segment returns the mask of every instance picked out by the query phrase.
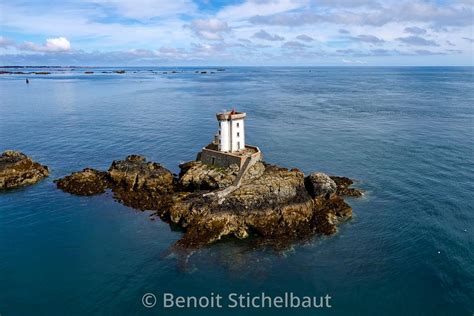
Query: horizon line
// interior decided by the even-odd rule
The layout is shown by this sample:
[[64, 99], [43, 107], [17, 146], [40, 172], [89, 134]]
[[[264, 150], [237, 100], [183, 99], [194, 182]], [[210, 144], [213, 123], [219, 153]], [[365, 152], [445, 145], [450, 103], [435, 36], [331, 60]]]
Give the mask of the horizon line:
[[468, 65], [372, 65], [349, 64], [345, 65], [158, 65], [127, 65], [129, 66], [121, 65], [0, 65], [0, 68], [17, 68], [21, 67], [26, 68], [40, 67], [45, 68], [99, 68], [97, 67], [106, 68], [115, 68], [119, 67], [124, 68], [128, 68], [139, 67], [143, 68], [150, 67], [148, 68], [167, 67], [167, 68], [174, 67], [193, 68], [202, 67], [212, 68], [235, 67], [264, 68], [275, 68], [280, 67], [291, 68], [301, 68], [303, 67], [320, 68], [326, 67], [331, 68], [339, 68], [352, 67], [363, 68], [386, 67], [424, 67], [428, 68], [441, 67], [474, 67], [474, 64]]

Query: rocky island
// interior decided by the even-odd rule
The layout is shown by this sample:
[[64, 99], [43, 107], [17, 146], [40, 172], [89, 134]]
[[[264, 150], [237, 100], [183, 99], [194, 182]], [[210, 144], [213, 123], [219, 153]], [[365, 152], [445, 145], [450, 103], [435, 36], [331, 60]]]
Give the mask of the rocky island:
[[147, 161], [145, 157], [137, 155], [130, 155], [124, 160], [113, 161], [108, 170], [103, 171], [87, 168], [55, 181], [60, 190], [78, 195], [90, 195], [99, 194], [110, 188], [116, 200], [125, 205], [142, 210], [151, 210], [164, 221], [178, 225], [185, 233], [176, 245], [186, 248], [197, 248], [216, 241], [225, 236], [231, 236], [242, 239], [253, 236], [278, 243], [287, 243], [308, 238], [316, 234], [330, 235], [336, 232], [336, 225], [352, 216], [352, 208], [344, 201], [343, 196], [361, 196], [361, 191], [348, 187], [354, 182], [346, 177], [332, 177], [322, 173], [314, 173], [306, 176], [299, 170], [295, 168], [291, 170], [264, 162], [259, 147], [246, 145], [244, 141], [243, 119], [246, 113], [232, 111], [218, 114], [219, 132], [213, 142], [207, 146], [197, 155], [197, 159], [180, 165], [180, 174], [176, 175], [158, 163]]
[[360, 191], [348, 187], [353, 183], [350, 179], [342, 177], [331, 177], [321, 173], [314, 173], [305, 177], [303, 173], [297, 169], [290, 170], [260, 161], [254, 164], [242, 180], [240, 187], [221, 200], [209, 194], [230, 187], [239, 173], [239, 169], [235, 164], [225, 169], [205, 164], [199, 161], [193, 161], [180, 165], [181, 172], [177, 177], [160, 164], [148, 161], [142, 156], [132, 155], [123, 160], [114, 161], [106, 172], [88, 168], [55, 181], [61, 190], [78, 195], [90, 195], [99, 194], [110, 188], [116, 200], [125, 205], [142, 210], [152, 210], [166, 222], [177, 224], [184, 229], [184, 234], [178, 245], [187, 248], [199, 247], [216, 241], [225, 236], [233, 236], [243, 240], [252, 235], [284, 243], [308, 238], [316, 234], [329, 235], [335, 233], [337, 224], [351, 217], [352, 209], [343, 199], [342, 195], [349, 191], [351, 196], [361, 196]]
[[16, 188], [21, 186], [34, 184], [49, 175], [49, 168], [34, 161], [29, 157], [22, 153], [17, 151], [7, 150], [2, 153], [0, 157], [0, 189], [9, 189]]

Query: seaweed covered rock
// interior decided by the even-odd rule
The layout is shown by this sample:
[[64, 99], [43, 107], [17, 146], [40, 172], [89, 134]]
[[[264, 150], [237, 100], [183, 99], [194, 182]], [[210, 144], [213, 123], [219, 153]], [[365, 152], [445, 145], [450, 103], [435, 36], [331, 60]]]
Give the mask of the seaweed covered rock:
[[185, 191], [208, 190], [213, 190], [228, 187], [235, 179], [239, 171], [239, 167], [235, 164], [230, 166], [229, 168], [225, 168], [207, 165], [199, 161], [192, 161], [180, 165], [180, 175], [178, 184], [181, 189]]
[[[181, 170], [179, 176], [178, 185], [180, 190], [191, 192], [201, 190], [214, 190], [226, 188], [230, 186], [235, 181], [239, 171], [238, 165], [234, 164], [227, 168], [208, 165], [198, 161], [192, 161], [179, 165]], [[247, 172], [242, 178], [243, 183], [251, 181], [259, 177], [263, 174], [265, 167], [262, 162], [257, 162], [251, 166]]]
[[359, 197], [363, 195], [362, 191], [358, 189], [352, 188], [348, 188], [353, 184], [353, 180], [350, 179], [346, 177], [334, 176], [330, 176], [330, 177], [335, 183], [337, 187], [337, 194], [342, 196], [346, 196]]
[[[249, 167], [241, 174], [238, 166], [219, 168], [194, 161], [180, 165], [181, 171], [177, 179], [173, 178], [173, 174], [159, 164], [147, 161], [143, 156], [132, 155], [123, 160], [114, 161], [107, 172], [87, 169], [57, 181], [59, 188], [75, 194], [86, 192], [104, 192], [99, 190], [111, 187], [115, 199], [125, 205], [142, 210], [152, 210], [165, 221], [176, 224], [184, 230], [183, 237], [177, 242], [177, 246], [187, 248], [197, 248], [214, 242], [225, 236], [231, 236], [241, 239], [254, 235], [280, 245], [288, 245], [295, 241], [309, 238], [316, 234], [330, 235], [336, 231], [336, 224], [352, 216], [352, 208], [338, 195], [339, 189], [344, 193], [350, 184], [347, 178], [337, 177], [335, 181], [323, 173], [316, 173], [307, 177], [297, 169], [288, 169], [258, 161]], [[213, 194], [222, 191], [225, 195]]]
[[243, 184], [226, 198], [223, 203], [210, 199], [206, 199], [201, 195], [194, 193], [182, 194], [175, 199], [170, 208], [166, 213], [171, 221], [185, 228], [185, 234], [177, 244], [184, 247], [198, 247], [218, 240], [225, 236], [230, 235], [241, 239], [253, 234], [269, 239], [276, 240], [280, 243], [287, 243], [316, 234], [330, 234], [336, 231], [335, 226], [339, 219], [350, 217], [351, 209], [340, 199], [331, 199], [327, 201], [313, 199], [306, 189], [304, 174], [296, 169], [290, 170], [273, 165], [261, 164], [264, 168], [264, 172], [259, 176]]
[[49, 174], [49, 168], [34, 161], [29, 157], [22, 153], [17, 151], [8, 150], [3, 152], [0, 158], [0, 189], [8, 189], [33, 184], [48, 176]]
[[171, 172], [159, 164], [154, 162], [147, 162], [146, 158], [138, 155], [130, 155], [124, 160], [118, 160], [113, 162], [108, 171], [109, 176], [115, 187], [120, 186], [125, 189], [132, 191], [138, 191], [143, 190], [165, 193], [174, 191], [174, 178]]
[[323, 198], [319, 198], [315, 199], [315, 206], [314, 204], [315, 211], [311, 220], [313, 226], [315, 231], [321, 234], [326, 235], [330, 235], [336, 233], [337, 231], [336, 225], [339, 223], [352, 217], [352, 209], [340, 196], [334, 196], [329, 199]]
[[74, 172], [70, 175], [60, 179], [53, 181], [56, 183], [57, 187], [66, 192], [78, 195], [88, 196], [97, 194], [104, 193], [106, 189], [110, 187], [110, 181], [107, 172], [99, 171], [95, 169], [90, 168], [86, 168], [78, 172]]
[[130, 155], [124, 160], [113, 161], [108, 171], [99, 171], [94, 169], [88, 168], [78, 172], [74, 172], [70, 175], [55, 181], [58, 188], [66, 192], [78, 195], [91, 195], [103, 193], [108, 188], [112, 189], [116, 200], [126, 205], [137, 209], [144, 210], [148, 209], [157, 210], [167, 206], [169, 202], [169, 196], [174, 190], [174, 185], [175, 181], [172, 173], [168, 170], [157, 163], [147, 161], [144, 157], [136, 155]]

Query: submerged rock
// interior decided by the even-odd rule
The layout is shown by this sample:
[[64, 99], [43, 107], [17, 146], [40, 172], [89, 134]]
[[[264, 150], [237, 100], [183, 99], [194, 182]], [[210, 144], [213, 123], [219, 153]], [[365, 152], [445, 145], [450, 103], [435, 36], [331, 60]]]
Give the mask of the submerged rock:
[[[242, 178], [239, 187], [232, 191], [222, 199], [218, 199], [206, 193], [222, 190], [233, 185], [240, 168], [236, 165], [226, 168], [219, 168], [194, 161], [180, 165], [181, 172], [175, 179], [169, 170], [156, 163], [148, 162], [143, 156], [131, 155], [124, 160], [114, 161], [107, 172], [87, 169], [57, 181], [58, 188], [74, 194], [85, 192], [103, 192], [108, 186], [112, 189], [115, 199], [128, 206], [142, 210], [152, 210], [165, 221], [176, 224], [184, 230], [184, 235], [177, 243], [178, 247], [191, 248], [200, 247], [218, 240], [225, 236], [231, 236], [241, 239], [254, 235], [281, 245], [308, 238], [316, 234], [328, 235], [336, 232], [336, 223], [351, 217], [352, 209], [338, 194], [337, 182], [321, 172], [306, 177], [297, 169], [290, 170], [261, 162], [255, 163]], [[341, 189], [348, 189], [349, 184], [340, 179]], [[97, 182], [96, 187], [90, 182]]]
[[49, 171], [48, 167], [35, 162], [29, 157], [22, 153], [17, 151], [8, 150], [3, 152], [0, 158], [0, 189], [6, 189], [15, 188], [20, 186], [33, 184], [48, 176], [49, 175]]

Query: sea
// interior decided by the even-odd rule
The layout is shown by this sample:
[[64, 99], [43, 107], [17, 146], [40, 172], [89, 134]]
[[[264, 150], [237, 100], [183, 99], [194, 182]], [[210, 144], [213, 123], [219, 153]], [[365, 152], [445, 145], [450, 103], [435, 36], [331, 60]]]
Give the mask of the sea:
[[[474, 67], [117, 67], [0, 68], [24, 74], [0, 74], [0, 152], [9, 149], [21, 151], [50, 168], [50, 176], [36, 185], [0, 192], [0, 315], [390, 315], [474, 315]], [[365, 193], [363, 197], [346, 199], [353, 209], [353, 218], [340, 225], [337, 234], [327, 237], [318, 236], [285, 249], [257, 246], [252, 242], [228, 238], [193, 252], [175, 252], [173, 246], [184, 232], [158, 219], [152, 220], [149, 211], [139, 211], [117, 203], [110, 193], [89, 197], [72, 196], [57, 189], [53, 180], [87, 167], [107, 170], [113, 160], [122, 159], [131, 154], [141, 154], [178, 174], [180, 163], [195, 159], [197, 152], [211, 141], [217, 130], [216, 112], [233, 109], [246, 112], [246, 142], [260, 147], [267, 162], [301, 170], [306, 174], [317, 171], [352, 178]], [[330, 297], [328, 307], [262, 306], [258, 304], [233, 307], [225, 301], [231, 295], [248, 297], [282, 297], [287, 293], [300, 297]], [[223, 296], [222, 307], [178, 306], [177, 300], [216, 296]], [[165, 306], [165, 297], [173, 301], [173, 307]]]

